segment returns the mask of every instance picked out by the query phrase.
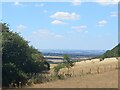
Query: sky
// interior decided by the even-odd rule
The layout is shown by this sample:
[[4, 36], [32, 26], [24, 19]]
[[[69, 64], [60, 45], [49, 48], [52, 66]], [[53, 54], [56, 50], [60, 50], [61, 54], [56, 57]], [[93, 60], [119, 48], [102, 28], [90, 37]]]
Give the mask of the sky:
[[113, 2], [108, 2], [111, 0], [107, 0], [104, 2], [105, 0], [98, 0], [94, 2], [84, 2], [76, 0], [74, 0], [70, 2], [17, 2], [19, 1], [13, 2], [3, 2], [2, 5], [2, 21], [7, 23], [10, 25], [10, 29], [14, 32], [18, 32], [21, 36], [25, 38], [25, 40], [29, 41], [29, 45], [31, 45], [38, 49], [69, 49], [90, 50], [106, 50], [111, 49], [118, 44], [118, 6], [116, 0], [111, 1]]

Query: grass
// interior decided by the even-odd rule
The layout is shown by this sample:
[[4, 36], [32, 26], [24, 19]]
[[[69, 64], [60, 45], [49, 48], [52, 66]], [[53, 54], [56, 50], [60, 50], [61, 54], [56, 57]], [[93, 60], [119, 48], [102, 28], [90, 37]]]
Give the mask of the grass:
[[[40, 87], [44, 88], [48, 87], [49, 88], [58, 88], [62, 87], [69, 88], [73, 87], [74, 88], [79, 87], [79, 88], [83, 87], [82, 88], [90, 87], [94, 88], [92, 87], [100, 87], [104, 88], [117, 87], [117, 83], [118, 79], [117, 77], [118, 73], [117, 75], [118, 60], [117, 60], [114, 58], [108, 58], [101, 61], [98, 59], [94, 59], [78, 62], [75, 64], [75, 66], [70, 69], [70, 73], [73, 75], [70, 77], [66, 76], [67, 72], [67, 68], [65, 68], [61, 69], [59, 73], [59, 78], [57, 79], [53, 79], [55, 78], [54, 76], [52, 77], [53, 81], [54, 82], [50, 82], [41, 84], [36, 84], [32, 87], [38, 88], [36, 87], [40, 88]], [[55, 74], [52, 74], [53, 69], [51, 69], [51, 74], [53, 75]], [[99, 66], [99, 74], [97, 71], [98, 69], [97, 69]]]

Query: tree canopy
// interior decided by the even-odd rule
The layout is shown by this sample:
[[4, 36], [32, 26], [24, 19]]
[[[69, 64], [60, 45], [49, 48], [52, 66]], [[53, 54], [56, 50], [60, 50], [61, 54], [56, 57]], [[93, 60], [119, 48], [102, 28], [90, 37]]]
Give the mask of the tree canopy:
[[73, 66], [74, 66], [74, 62], [71, 60], [70, 56], [65, 54], [63, 57], [63, 60], [66, 67], [69, 68]]
[[2, 84], [3, 86], [7, 86], [12, 83], [15, 83], [22, 82], [23, 84], [27, 82], [29, 78], [28, 74], [38, 73], [42, 73], [42, 72], [50, 69], [50, 66], [48, 62], [46, 61], [41, 52], [34, 48], [35, 47], [29, 46], [28, 41], [24, 40], [25, 39], [18, 34], [18, 33], [10, 31], [9, 26], [8, 24], [4, 23], [0, 23], [1, 28], [2, 27], [0, 31], [3, 32], [0, 35], [0, 44], [2, 44], [2, 48], [1, 46], [0, 50], [2, 50]]

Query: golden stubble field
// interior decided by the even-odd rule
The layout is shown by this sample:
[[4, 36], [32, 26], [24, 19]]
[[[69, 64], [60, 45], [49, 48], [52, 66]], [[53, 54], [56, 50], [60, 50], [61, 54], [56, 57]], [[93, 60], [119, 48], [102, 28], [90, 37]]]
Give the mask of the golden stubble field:
[[[73, 67], [70, 69], [71, 77], [67, 79], [63, 80], [58, 80], [45, 83], [41, 84], [35, 84], [32, 86], [30, 87], [35, 88], [118, 88], [118, 60], [115, 58], [107, 58], [102, 61], [101, 61], [98, 59], [94, 59], [85, 61], [77, 62], [74, 67]], [[59, 74], [66, 74], [68, 70], [66, 69], [68, 68], [64, 68], [60, 70]], [[52, 64], [52, 67], [57, 66]]]

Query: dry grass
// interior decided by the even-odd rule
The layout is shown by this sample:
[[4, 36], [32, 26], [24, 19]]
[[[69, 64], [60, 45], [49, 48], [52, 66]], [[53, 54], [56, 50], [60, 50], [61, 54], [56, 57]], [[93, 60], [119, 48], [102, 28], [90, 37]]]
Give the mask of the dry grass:
[[[115, 59], [117, 58], [106, 58], [105, 60], [100, 62], [99, 59], [94, 59], [85, 61], [77, 62], [74, 67], [71, 68], [70, 73], [72, 73], [72, 77], [69, 78], [65, 80], [59, 80], [46, 83], [33, 85], [32, 87], [35, 88], [117, 88], [118, 86], [118, 72], [116, 68], [117, 66], [118, 68], [118, 60]], [[62, 70], [58, 73], [60, 74], [67, 73], [67, 69], [65, 68], [64, 69], [60, 69]], [[54, 68], [54, 65], [53, 66]]]
[[50, 64], [50, 67], [51, 69], [55, 67], [56, 66], [58, 65], [56, 64]]
[[82, 77], [81, 75], [81, 77], [79, 76], [73, 77], [66, 80], [60, 80], [47, 83], [41, 84], [37, 84], [32, 87], [35, 88], [117, 88], [118, 86], [118, 81], [117, 83], [118, 79], [118, 75], [117, 77], [118, 73], [116, 69], [115, 71], [112, 71], [100, 74], [88, 75]]

